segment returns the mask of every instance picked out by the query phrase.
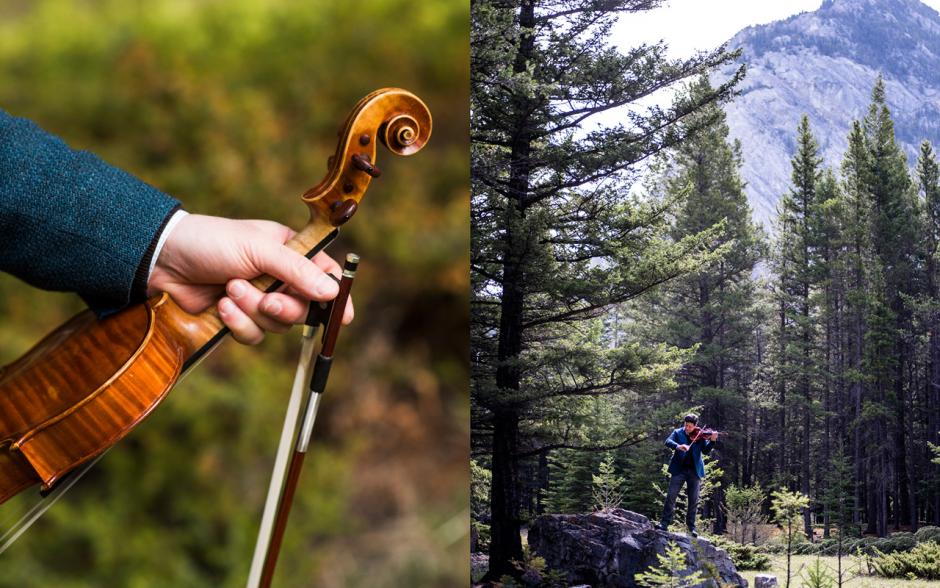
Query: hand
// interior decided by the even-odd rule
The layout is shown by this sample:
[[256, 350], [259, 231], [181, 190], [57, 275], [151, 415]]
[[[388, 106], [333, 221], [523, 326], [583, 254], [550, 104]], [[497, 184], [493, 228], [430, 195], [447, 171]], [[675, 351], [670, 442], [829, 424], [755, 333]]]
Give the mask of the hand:
[[678, 445], [677, 448], [680, 451], [686, 452], [689, 450], [689, 446], [684, 444], [680, 445]]
[[[157, 260], [148, 284], [148, 296], [161, 291], [167, 292], [182, 309], [191, 313], [201, 312], [216, 302], [221, 320], [231, 331], [234, 338], [241, 343], [256, 344], [263, 340], [265, 331], [285, 332], [294, 324], [302, 323], [306, 318], [309, 300], [327, 301], [336, 297], [339, 285], [325, 273], [341, 276], [341, 268], [332, 258], [321, 252], [310, 260], [283, 245], [295, 234], [290, 228], [275, 222], [258, 220], [238, 220], [191, 214], [181, 219], [168, 236]], [[246, 281], [262, 274], [268, 274], [283, 281], [287, 287], [282, 293], [263, 293]], [[351, 323], [354, 313], [351, 299], [344, 310], [343, 324]]]
[[717, 432], [713, 432], [709, 437], [710, 440], [713, 441], [717, 441], [719, 436]]

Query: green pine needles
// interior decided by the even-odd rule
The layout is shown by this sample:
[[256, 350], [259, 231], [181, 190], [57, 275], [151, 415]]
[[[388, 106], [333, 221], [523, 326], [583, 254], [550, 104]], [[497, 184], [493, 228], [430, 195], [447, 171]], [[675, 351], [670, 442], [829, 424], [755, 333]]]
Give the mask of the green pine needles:
[[595, 510], [604, 511], [620, 507], [623, 500], [625, 479], [615, 473], [613, 456], [607, 456], [599, 465], [597, 474], [592, 475], [594, 504]]
[[646, 588], [692, 588], [705, 582], [705, 578], [700, 570], [693, 570], [688, 565], [686, 555], [676, 542], [670, 542], [664, 554], [656, 554], [660, 565], [652, 568], [646, 572], [640, 573], [635, 576], [635, 580], [639, 586]]

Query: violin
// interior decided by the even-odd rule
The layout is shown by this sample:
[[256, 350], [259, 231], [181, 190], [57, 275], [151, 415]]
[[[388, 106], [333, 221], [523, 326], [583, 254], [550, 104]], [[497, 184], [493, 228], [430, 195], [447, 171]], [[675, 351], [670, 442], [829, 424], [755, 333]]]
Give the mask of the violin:
[[[214, 306], [196, 315], [185, 312], [165, 292], [99, 321], [89, 309], [80, 313], [45, 337], [22, 357], [0, 369], [0, 503], [38, 483], [47, 492], [68, 473], [95, 458], [122, 439], [158, 406], [176, 382], [212, 351], [228, 334]], [[353, 217], [370, 182], [382, 174], [375, 164], [378, 142], [402, 157], [421, 151], [431, 134], [432, 120], [427, 106], [416, 96], [402, 89], [384, 88], [367, 95], [355, 106], [340, 129], [338, 145], [323, 180], [301, 196], [311, 215], [307, 224], [286, 245], [310, 258], [329, 244], [338, 234], [339, 227]], [[250, 282], [261, 291], [272, 292], [284, 285], [271, 276], [261, 275]]]
[[691, 440], [690, 445], [700, 441], [708, 440], [713, 434], [722, 435], [727, 435], [726, 432], [717, 431], [709, 428], [704, 428], [696, 426], [689, 435]]

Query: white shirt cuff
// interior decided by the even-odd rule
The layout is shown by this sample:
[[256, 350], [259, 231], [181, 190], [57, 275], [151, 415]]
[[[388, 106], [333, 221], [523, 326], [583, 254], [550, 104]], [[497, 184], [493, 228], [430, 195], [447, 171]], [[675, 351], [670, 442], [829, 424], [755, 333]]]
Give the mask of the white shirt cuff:
[[181, 209], [174, 213], [170, 219], [166, 224], [160, 236], [150, 261], [147, 277], [147, 284], [149, 281], [159, 256], [170, 234], [177, 224], [189, 213]]

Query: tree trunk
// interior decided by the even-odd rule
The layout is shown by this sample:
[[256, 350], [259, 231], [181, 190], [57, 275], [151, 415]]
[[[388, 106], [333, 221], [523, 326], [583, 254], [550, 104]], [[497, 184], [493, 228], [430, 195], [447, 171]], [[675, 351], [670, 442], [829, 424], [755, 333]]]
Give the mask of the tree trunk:
[[[520, 390], [520, 371], [517, 362], [522, 350], [522, 328], [525, 288], [524, 259], [530, 237], [522, 225], [525, 215], [525, 200], [529, 190], [530, 172], [531, 134], [528, 118], [530, 114], [526, 97], [521, 96], [514, 106], [514, 138], [511, 150], [509, 186], [511, 196], [507, 200], [505, 223], [505, 251], [503, 255], [502, 292], [496, 385], [503, 396], [512, 396]], [[521, 529], [518, 515], [519, 499], [517, 454], [520, 413], [511, 400], [494, 409], [494, 418], [491, 502], [491, 537], [489, 570], [485, 577], [486, 581], [497, 580], [504, 574], [519, 576], [521, 572], [512, 566], [512, 560], [522, 561]], [[513, 68], [516, 73], [526, 71], [534, 46], [534, 0], [522, 0], [520, 7], [519, 23], [520, 27], [519, 45]]]

